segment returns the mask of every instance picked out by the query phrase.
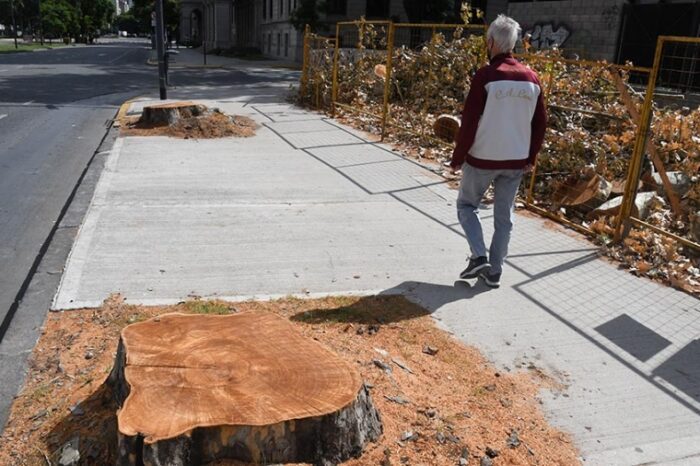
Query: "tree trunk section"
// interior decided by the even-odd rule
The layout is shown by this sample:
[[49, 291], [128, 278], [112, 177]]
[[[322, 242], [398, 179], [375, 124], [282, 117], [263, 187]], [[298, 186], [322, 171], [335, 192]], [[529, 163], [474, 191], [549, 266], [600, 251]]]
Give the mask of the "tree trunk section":
[[171, 314], [128, 326], [122, 331], [114, 366], [108, 380], [120, 409], [118, 413], [118, 465], [182, 466], [203, 464], [220, 459], [232, 459], [260, 464], [281, 463], [311, 463], [317, 465], [333, 465], [361, 455], [366, 444], [381, 436], [382, 424], [368, 391], [356, 369], [318, 343], [302, 336], [287, 320], [270, 313], [253, 312], [224, 316]]
[[178, 120], [199, 116], [206, 112], [206, 107], [192, 102], [176, 102], [172, 103], [162, 104], [144, 107], [139, 123], [144, 124], [158, 126], [175, 124]]

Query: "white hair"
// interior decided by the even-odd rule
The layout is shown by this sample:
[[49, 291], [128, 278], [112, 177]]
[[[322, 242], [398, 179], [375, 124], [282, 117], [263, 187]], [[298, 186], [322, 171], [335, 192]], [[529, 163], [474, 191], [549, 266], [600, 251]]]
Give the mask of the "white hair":
[[501, 14], [488, 26], [487, 39], [493, 40], [494, 46], [497, 50], [498, 53], [507, 53], [513, 51], [521, 33], [521, 27], [515, 20], [505, 15]]

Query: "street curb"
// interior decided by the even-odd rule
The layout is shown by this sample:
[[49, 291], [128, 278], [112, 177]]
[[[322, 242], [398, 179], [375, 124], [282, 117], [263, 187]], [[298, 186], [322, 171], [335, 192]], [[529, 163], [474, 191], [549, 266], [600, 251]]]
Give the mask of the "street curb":
[[138, 96], [127, 100], [121, 104], [117, 113], [113, 121], [113, 127], [121, 127], [123, 119], [125, 118], [130, 107], [132, 103], [145, 96]]
[[[224, 65], [168, 65], [169, 70], [178, 69], [225, 69], [228, 67]], [[149, 66], [158, 66], [158, 62], [149, 58], [146, 63]]]

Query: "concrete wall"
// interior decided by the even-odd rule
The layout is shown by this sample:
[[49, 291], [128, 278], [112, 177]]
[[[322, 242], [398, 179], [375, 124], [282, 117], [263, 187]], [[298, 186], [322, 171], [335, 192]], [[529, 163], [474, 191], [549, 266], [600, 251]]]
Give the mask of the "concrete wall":
[[561, 48], [575, 53], [582, 58], [615, 60], [616, 56], [619, 31], [624, 1], [620, 0], [568, 0], [564, 1], [544, 1], [521, 3], [509, 3], [508, 14], [520, 23], [524, 31], [533, 34], [534, 43], [541, 48], [547, 48], [558, 41], [562, 41]]

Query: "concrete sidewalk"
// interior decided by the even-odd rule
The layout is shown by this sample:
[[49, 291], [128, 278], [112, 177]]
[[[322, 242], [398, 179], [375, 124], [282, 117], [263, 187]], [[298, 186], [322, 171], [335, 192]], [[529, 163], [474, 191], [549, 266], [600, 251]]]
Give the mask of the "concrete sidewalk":
[[[206, 65], [204, 62], [204, 57], [202, 48], [174, 47], [168, 50], [178, 53], [171, 56], [171, 62], [170, 67], [174, 69], [181, 68], [216, 68], [235, 69], [244, 68], [248, 69], [255, 68], [261, 69], [278, 68], [284, 68], [297, 70], [301, 70], [301, 63], [297, 63], [289, 60], [265, 59], [243, 59], [218, 55], [211, 53], [207, 53], [206, 58]], [[157, 55], [152, 49], [148, 63], [152, 65], [157, 65]]]
[[[700, 464], [700, 303], [693, 297], [633, 276], [598, 257], [593, 244], [540, 218], [519, 214], [501, 290], [490, 290], [480, 283], [454, 282], [464, 265], [467, 245], [456, 219], [453, 191], [435, 174], [333, 121], [285, 103], [284, 86], [233, 88], [229, 96], [198, 94], [203, 103], [256, 119], [263, 126], [251, 139], [193, 140], [133, 137], [117, 139], [67, 265], [54, 308], [67, 309], [98, 305], [111, 293], [122, 293], [131, 303], [172, 303], [196, 296], [238, 300], [294, 295], [402, 293], [428, 308], [444, 328], [485, 353], [502, 371], [539, 367], [567, 387], [563, 392], [541, 394], [544, 407], [554, 424], [572, 433], [587, 465]], [[188, 99], [193, 95], [176, 90], [172, 97]], [[481, 212], [490, 231], [490, 209]], [[134, 103], [130, 112], [138, 112], [145, 102]]]

